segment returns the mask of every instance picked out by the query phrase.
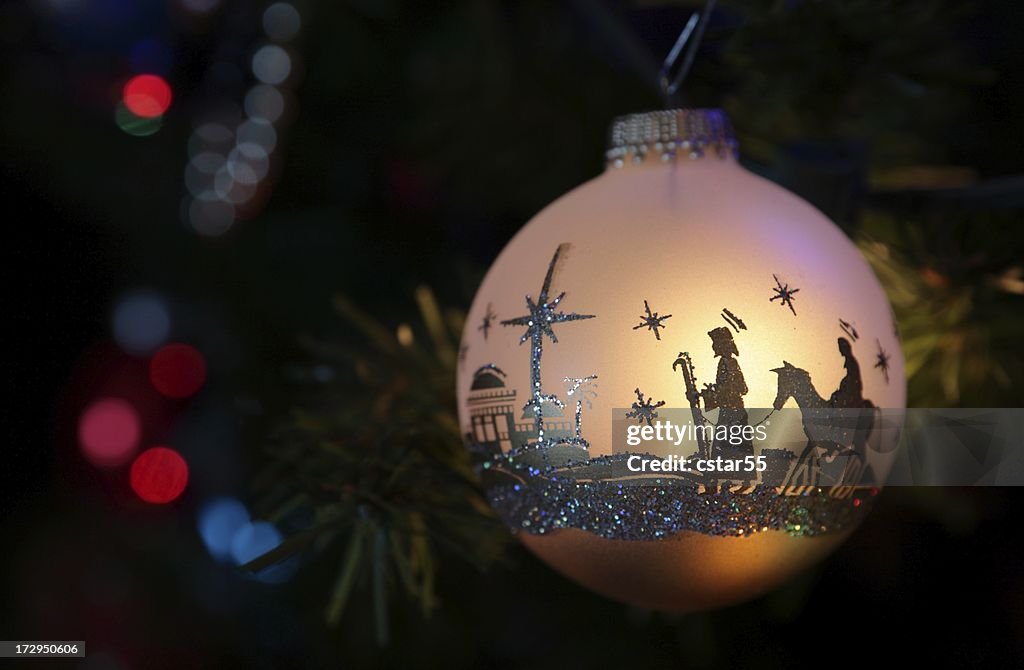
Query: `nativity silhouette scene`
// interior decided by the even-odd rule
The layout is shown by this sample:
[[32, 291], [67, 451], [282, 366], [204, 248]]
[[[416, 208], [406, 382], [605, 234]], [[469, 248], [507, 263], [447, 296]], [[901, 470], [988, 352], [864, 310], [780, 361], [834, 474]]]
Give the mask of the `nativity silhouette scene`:
[[[839, 337], [836, 344], [846, 372], [837, 389], [826, 399], [816, 390], [809, 372], [786, 361], [772, 371], [778, 375], [778, 391], [770, 413], [753, 425], [760, 425], [791, 400], [798, 406], [806, 443], [760, 448], [766, 467], [761, 473], [635, 472], [626, 467], [631, 451], [593, 457], [583, 430], [584, 404], [589, 409], [596, 394], [598, 375], [563, 378], [567, 396], [576, 396], [574, 417], [565, 416], [566, 402], [543, 390], [542, 361], [545, 339], [557, 344], [556, 325], [593, 319], [598, 315], [559, 311], [567, 292], [552, 297], [551, 286], [556, 269], [568, 246], [562, 243], [554, 252], [536, 300], [526, 295], [527, 314], [499, 322], [503, 326], [525, 326], [518, 344], [530, 343], [530, 394], [519, 411], [516, 390], [508, 386], [507, 375], [493, 364], [482, 365], [472, 376], [465, 441], [474, 455], [491, 502], [513, 526], [540, 533], [562, 527], [583, 528], [607, 537], [633, 536], [652, 539], [683, 530], [732, 535], [777, 528], [800, 534], [825, 532], [826, 524], [807, 523], [818, 509], [834, 530], [837, 514], [806, 498], [835, 501], [853, 497], [854, 507], [859, 507], [867, 466], [867, 445], [876, 425], [875, 405], [864, 397], [861, 370], [848, 337]], [[681, 372], [684, 398], [690, 407], [693, 425], [714, 426], [716, 431], [696, 431], [696, 457], [742, 460], [755, 455], [753, 440], [714, 439], [723, 425], [731, 431], [751, 426], [744, 398], [748, 393], [737, 344], [729, 327], [717, 327], [707, 332], [717, 364], [714, 382], [699, 388], [690, 354], [681, 351], [670, 367]], [[749, 514], [710, 513], [686, 517], [685, 505], [710, 498], [729, 499], [732, 511], [742, 499]], [[626, 418], [650, 425], [665, 402], [646, 398], [639, 387]], [[667, 328], [643, 300], [648, 322], [641, 322], [661, 338], [655, 327]], [[722, 317], [737, 332], [748, 327], [726, 308]], [[780, 498], [793, 498], [792, 516], [777, 515]], [[785, 291], [782, 302], [793, 314], [793, 289], [775, 280]], [[676, 507], [658, 516], [667, 491]], [[617, 505], [621, 508], [609, 518], [607, 512]], [[707, 415], [718, 412], [714, 424]]]

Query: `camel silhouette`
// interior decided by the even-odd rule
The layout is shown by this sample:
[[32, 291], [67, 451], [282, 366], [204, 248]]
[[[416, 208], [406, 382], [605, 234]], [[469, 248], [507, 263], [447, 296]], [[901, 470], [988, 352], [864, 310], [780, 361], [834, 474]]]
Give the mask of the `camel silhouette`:
[[875, 405], [860, 395], [859, 371], [847, 342], [840, 337], [840, 350], [847, 359], [848, 376], [828, 400], [823, 398], [815, 388], [808, 372], [784, 360], [782, 367], [772, 369], [779, 377], [778, 392], [772, 407], [780, 410], [791, 397], [800, 408], [803, 428], [808, 442], [783, 485], [782, 490], [792, 493], [796, 487], [831, 485], [845, 497], [860, 480], [866, 463], [866, 446], [875, 424]]

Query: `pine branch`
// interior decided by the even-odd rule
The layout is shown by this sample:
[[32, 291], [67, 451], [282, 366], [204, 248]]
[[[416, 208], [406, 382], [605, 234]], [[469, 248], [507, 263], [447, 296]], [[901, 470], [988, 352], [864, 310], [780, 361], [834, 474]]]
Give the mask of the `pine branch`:
[[429, 335], [429, 346], [420, 345], [410, 325], [399, 326], [398, 334], [340, 295], [334, 302], [336, 310], [362, 334], [362, 344], [309, 341], [306, 346], [318, 363], [332, 363], [345, 373], [295, 410], [281, 426], [269, 448], [270, 464], [254, 482], [266, 508], [279, 517], [299, 508], [311, 510], [317, 522], [244, 567], [258, 571], [304, 551], [329, 551], [340, 542], [345, 546], [325, 613], [328, 623], [337, 625], [354, 593], [366, 581], [374, 609], [374, 628], [380, 645], [389, 639], [389, 606], [394, 585], [406, 593], [426, 616], [438, 604], [434, 579], [441, 562], [438, 551], [483, 569], [500, 556], [509, 536], [484, 502], [455, 416], [454, 373], [457, 338], [464, 320], [458, 312], [443, 313], [430, 290], [423, 286], [415, 292], [421, 321], [418, 331]]

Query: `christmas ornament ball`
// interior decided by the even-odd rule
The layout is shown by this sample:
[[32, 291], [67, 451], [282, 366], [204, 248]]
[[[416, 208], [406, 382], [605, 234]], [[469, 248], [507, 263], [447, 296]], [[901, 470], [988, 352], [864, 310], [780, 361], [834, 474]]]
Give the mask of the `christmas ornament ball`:
[[[857, 249], [835, 225], [804, 200], [740, 167], [728, 121], [720, 110], [672, 110], [621, 117], [613, 124], [606, 171], [546, 207], [513, 238], [489, 270], [468, 313], [457, 375], [459, 418], [492, 506], [536, 555], [569, 578], [609, 598], [660, 610], [693, 610], [719, 607], [764, 593], [834, 550], [863, 517], [892, 462], [894, 433], [880, 434], [880, 412], [905, 406], [903, 361], [890, 307], [881, 286]], [[769, 469], [750, 473], [638, 471], [633, 466], [675, 456], [768, 463]], [[653, 428], [669, 418], [713, 431], [674, 443], [624, 444], [622, 430]], [[815, 426], [822, 411], [858, 413], [857, 430]], [[725, 426], [755, 431], [738, 445], [712, 432]], [[836, 457], [845, 464], [838, 475], [826, 472]]]

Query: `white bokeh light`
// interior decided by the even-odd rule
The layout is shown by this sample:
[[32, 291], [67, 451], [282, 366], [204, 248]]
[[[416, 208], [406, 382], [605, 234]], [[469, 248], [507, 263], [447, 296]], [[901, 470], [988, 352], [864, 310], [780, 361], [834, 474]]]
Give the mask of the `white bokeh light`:
[[247, 186], [254, 185], [267, 174], [269, 167], [269, 158], [267, 153], [260, 145], [250, 142], [244, 142], [234, 148], [228, 158], [227, 165], [228, 171], [236, 181]]
[[270, 122], [263, 119], [249, 119], [240, 124], [236, 132], [238, 144], [253, 143], [260, 146], [268, 153], [273, 151], [276, 145], [277, 139], [277, 134], [273, 126]]
[[262, 21], [264, 30], [268, 37], [275, 42], [286, 42], [294, 38], [298, 33], [301, 27], [301, 17], [294, 6], [285, 2], [279, 2], [271, 5], [265, 10]]
[[229, 230], [234, 222], [235, 213], [234, 206], [220, 198], [215, 191], [206, 191], [191, 201], [188, 212], [189, 222], [194, 229], [199, 233], [206, 236], [220, 236]]
[[267, 45], [260, 48], [252, 57], [252, 70], [255, 77], [263, 83], [274, 85], [280, 84], [287, 80], [291, 72], [291, 59], [287, 51], [277, 45]]
[[230, 128], [223, 124], [210, 122], [201, 125], [194, 130], [190, 136], [188, 148], [190, 157], [206, 151], [214, 151], [225, 154], [230, 148], [234, 140], [234, 134]]
[[185, 184], [187, 189], [192, 195], [197, 196], [212, 188], [214, 175], [226, 164], [226, 159], [222, 154], [210, 151], [204, 151], [195, 155], [189, 162], [185, 170]]
[[244, 101], [245, 112], [251, 119], [264, 120], [271, 123], [278, 121], [284, 112], [285, 102], [283, 94], [273, 86], [262, 84], [249, 89]]

